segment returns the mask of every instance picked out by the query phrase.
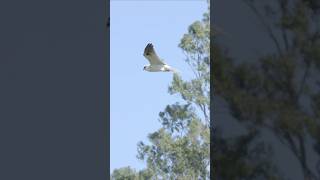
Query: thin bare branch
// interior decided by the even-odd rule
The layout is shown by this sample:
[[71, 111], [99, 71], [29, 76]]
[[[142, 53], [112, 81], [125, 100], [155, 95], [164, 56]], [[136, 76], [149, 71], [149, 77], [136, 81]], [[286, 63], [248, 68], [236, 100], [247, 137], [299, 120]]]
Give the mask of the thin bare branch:
[[282, 50], [278, 41], [270, 26], [265, 20], [263, 16], [252, 3], [250, 0], [250, 2], [247, 0], [243, 0], [246, 5], [255, 13], [260, 20], [263, 26], [265, 27], [268, 34], [273, 41], [279, 54], [282, 55], [283, 55]]

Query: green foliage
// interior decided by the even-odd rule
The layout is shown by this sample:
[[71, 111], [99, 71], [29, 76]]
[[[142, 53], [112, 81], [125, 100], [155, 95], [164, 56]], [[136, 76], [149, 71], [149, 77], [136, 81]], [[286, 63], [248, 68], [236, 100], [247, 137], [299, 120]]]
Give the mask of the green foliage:
[[[256, 129], [263, 127], [268, 129], [278, 137], [281, 142], [294, 154], [300, 164], [305, 179], [318, 179], [319, 177], [312, 171], [307, 162], [306, 143], [307, 138], [313, 137], [317, 142], [315, 145], [315, 150], [320, 152], [320, 143], [319, 104], [319, 92], [314, 92], [310, 90], [315, 88], [315, 82], [319, 81], [313, 74], [319, 74], [320, 50], [320, 29], [318, 21], [320, 14], [314, 14], [313, 6], [301, 0], [292, 2], [280, 0], [277, 1], [279, 6], [280, 12], [277, 17], [272, 15], [276, 13], [269, 6], [265, 17], [258, 8], [258, 1], [250, 0], [252, 1], [246, 1], [249, 6], [263, 22], [269, 36], [273, 41], [278, 51], [275, 53], [259, 58], [255, 61], [238, 64], [233, 63], [225, 54], [221, 53], [221, 49], [215, 49], [214, 74], [214, 79], [216, 90], [216, 95], [223, 97], [228, 103], [234, 117], [247, 126]], [[280, 38], [276, 38], [272, 29], [276, 28], [281, 34]], [[247, 172], [247, 168], [240, 172]], [[272, 23], [268, 24], [266, 18]], [[306, 105], [306, 100], [311, 103]]]
[[[232, 138], [217, 138], [215, 142], [216, 146], [214, 148], [215, 153], [213, 157], [214, 162], [216, 162], [216, 168], [217, 176], [216, 174], [217, 179], [278, 179], [276, 172], [273, 168], [268, 161], [268, 157], [271, 155], [271, 151], [261, 142], [255, 142], [256, 146], [252, 146], [252, 142], [257, 140], [257, 132], [252, 131], [247, 134], [239, 136]], [[217, 132], [216, 134], [218, 137], [219, 135]]]
[[184, 130], [186, 134], [182, 135], [178, 135], [174, 136], [171, 130], [167, 130], [162, 128], [156, 132], [152, 133], [148, 136], [151, 145], [146, 145], [142, 142], [139, 143], [138, 148], [139, 153], [137, 157], [142, 160], [146, 160], [149, 169], [153, 170], [157, 174], [157, 178], [172, 179], [196, 179], [201, 177], [205, 179], [210, 175], [206, 168], [209, 164], [209, 133], [208, 129], [199, 122], [199, 120], [193, 119]]
[[194, 116], [193, 112], [190, 107], [190, 104], [182, 105], [181, 105], [178, 103], [177, 103], [173, 105], [169, 105], [166, 107], [164, 112], [160, 112], [159, 115], [161, 119], [162, 125], [164, 127], [167, 129], [170, 129], [171, 134], [172, 133], [175, 131], [180, 132], [178, 131], [182, 131], [187, 127], [191, 120]]
[[[219, 128], [214, 131], [212, 145], [212, 152], [214, 171], [213, 176], [217, 179], [281, 179], [273, 164], [269, 161], [272, 155], [272, 151], [264, 142], [259, 139], [259, 133], [255, 126], [249, 125], [246, 129], [250, 132], [234, 137], [223, 137]], [[252, 69], [257, 69], [256, 65], [243, 63], [235, 65], [231, 58], [216, 44], [214, 44], [214, 59], [212, 65], [213, 79], [215, 91], [215, 96], [219, 96], [224, 98], [229, 103], [229, 107], [233, 116], [237, 118], [240, 122], [247, 122], [248, 118], [254, 117], [255, 124], [261, 124], [263, 121], [263, 116], [267, 113], [268, 107], [265, 107], [269, 101], [265, 96], [261, 96], [260, 92], [263, 88], [263, 83], [260, 81], [261, 75]]]
[[137, 172], [133, 169], [128, 166], [129, 167], [125, 167], [117, 169], [114, 170], [111, 176], [111, 180], [149, 180], [153, 178], [154, 172], [149, 169], [142, 170], [138, 172]]
[[122, 167], [124, 168], [116, 169], [114, 170], [111, 176], [111, 179], [114, 180], [136, 180], [137, 178], [136, 179], [136, 174], [135, 170], [134, 170], [129, 167]]

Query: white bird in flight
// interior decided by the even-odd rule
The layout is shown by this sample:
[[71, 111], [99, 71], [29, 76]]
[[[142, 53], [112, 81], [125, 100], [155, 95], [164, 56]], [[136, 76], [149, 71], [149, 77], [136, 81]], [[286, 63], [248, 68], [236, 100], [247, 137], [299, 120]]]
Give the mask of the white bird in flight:
[[143, 70], [151, 72], [172, 72], [177, 73], [178, 71], [165, 63], [161, 60], [160, 59], [157, 55], [154, 49], [152, 44], [150, 42], [145, 48], [143, 56], [149, 61], [150, 65], [145, 65], [143, 69]]

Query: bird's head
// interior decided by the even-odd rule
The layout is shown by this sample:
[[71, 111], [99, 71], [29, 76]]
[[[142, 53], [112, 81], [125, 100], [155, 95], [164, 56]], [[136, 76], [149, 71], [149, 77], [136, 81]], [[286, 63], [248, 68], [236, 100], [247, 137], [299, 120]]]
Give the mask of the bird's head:
[[144, 71], [147, 70], [147, 66], [148, 67], [146, 64], [143, 68]]

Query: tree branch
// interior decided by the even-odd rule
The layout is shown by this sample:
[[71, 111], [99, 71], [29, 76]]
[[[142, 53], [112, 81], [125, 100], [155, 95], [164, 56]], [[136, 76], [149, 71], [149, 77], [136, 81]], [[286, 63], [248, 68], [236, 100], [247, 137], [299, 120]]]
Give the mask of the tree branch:
[[310, 68], [310, 63], [307, 63], [307, 67], [306, 67], [302, 78], [300, 83], [300, 87], [298, 91], [297, 90], [296, 100], [298, 100], [303, 91], [303, 89], [305, 85], [307, 78], [309, 74]]
[[[280, 3], [280, 7], [282, 11], [281, 10], [282, 14], [282, 17], [284, 17], [288, 15], [287, 7], [288, 3], [288, 1], [286, 0], [280, 0], [279, 3]], [[283, 40], [284, 40], [285, 47], [287, 52], [288, 52], [289, 48], [289, 44], [287, 36], [287, 33], [285, 28], [281, 28]]]
[[263, 16], [262, 15], [252, 3], [253, 2], [248, 2], [248, 0], [244, 0], [245, 4], [257, 15], [261, 22], [264, 27], [265, 27], [268, 34], [273, 41], [279, 54], [281, 55], [283, 54], [279, 43], [271, 28], [265, 20]]

